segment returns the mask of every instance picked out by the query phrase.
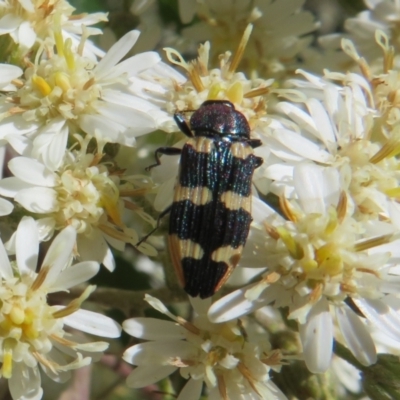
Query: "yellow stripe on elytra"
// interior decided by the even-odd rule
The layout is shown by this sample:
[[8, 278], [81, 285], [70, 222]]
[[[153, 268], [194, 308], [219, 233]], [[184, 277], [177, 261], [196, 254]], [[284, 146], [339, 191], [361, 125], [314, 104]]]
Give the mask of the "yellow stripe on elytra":
[[180, 185], [178, 185], [175, 190], [174, 201], [175, 202], [187, 200], [191, 201], [195, 205], [199, 206], [208, 204], [212, 201], [213, 197], [212, 191], [206, 187], [200, 186], [193, 188], [188, 187], [184, 187]]
[[239, 246], [238, 248], [234, 248], [228, 245], [229, 246], [224, 246], [217, 249], [211, 254], [211, 259], [215, 262], [221, 262], [226, 263], [227, 269], [215, 288], [215, 291], [218, 291], [228, 279], [240, 260], [242, 251], [243, 251], [243, 246]]
[[250, 213], [251, 211], [251, 197], [245, 197], [239, 194], [232, 191], [226, 191], [221, 195], [220, 200], [224, 205], [226, 209], [233, 210], [238, 210], [242, 208], [244, 210]]
[[181, 249], [182, 258], [188, 257], [192, 258], [196, 260], [200, 260], [202, 259], [204, 255], [204, 251], [200, 244], [197, 243], [189, 239], [185, 240], [181, 240], [179, 241], [179, 245]]
[[176, 235], [170, 235], [169, 241], [175, 243], [174, 247], [179, 247], [179, 254], [175, 254], [181, 259], [187, 257], [193, 258], [196, 260], [201, 260], [204, 255], [204, 251], [200, 244], [193, 241], [189, 239], [182, 240]]
[[253, 154], [253, 151], [251, 147], [246, 143], [236, 142], [237, 143], [233, 143], [230, 149], [233, 156], [240, 159], [246, 159], [249, 155]]
[[214, 140], [203, 137], [195, 137], [197, 138], [192, 138], [187, 141], [186, 145], [190, 146], [194, 148], [196, 152], [210, 154], [214, 148], [215, 147]]
[[214, 251], [211, 255], [211, 259], [216, 262], [225, 262], [230, 268], [234, 268], [238, 263], [240, 259], [241, 254], [243, 250], [243, 246], [239, 246], [238, 248], [232, 248], [234, 247], [227, 245], [229, 246], [224, 246], [220, 247]]

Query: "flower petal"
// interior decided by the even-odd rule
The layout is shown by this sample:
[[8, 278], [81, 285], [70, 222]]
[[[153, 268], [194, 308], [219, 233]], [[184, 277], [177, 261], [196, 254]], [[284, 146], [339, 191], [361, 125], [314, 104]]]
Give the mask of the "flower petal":
[[57, 182], [57, 175], [48, 169], [41, 163], [35, 159], [24, 157], [17, 157], [9, 161], [8, 166], [9, 168], [14, 175], [23, 181], [37, 186], [54, 187]]
[[97, 112], [108, 120], [117, 122], [123, 126], [121, 133], [125, 134], [129, 133], [130, 135], [139, 136], [152, 131], [156, 129], [156, 123], [150, 114], [135, 108], [111, 103], [104, 103], [102, 107], [98, 107]]
[[14, 208], [14, 205], [10, 202], [9, 201], [2, 198], [0, 198], [0, 217], [3, 216], [11, 214]]
[[144, 387], [157, 382], [165, 378], [170, 375], [177, 370], [177, 367], [169, 366], [159, 366], [155, 365], [153, 366], [142, 366], [136, 367], [134, 371], [127, 377], [126, 383], [129, 387], [134, 388], [139, 388]]
[[158, 341], [142, 343], [132, 346], [125, 351], [122, 358], [127, 362], [134, 365], [150, 365], [170, 365], [174, 360], [179, 359], [187, 361], [193, 359], [197, 359], [199, 350], [197, 346], [189, 342], [181, 340], [170, 340], [166, 341]]
[[312, 308], [305, 324], [300, 324], [299, 331], [303, 347], [305, 362], [309, 370], [314, 373], [323, 373], [329, 368], [332, 356], [333, 340], [333, 327], [332, 318], [330, 314], [328, 301], [324, 298], [321, 298]]
[[246, 298], [246, 292], [255, 285], [250, 285], [235, 291], [221, 298], [211, 305], [208, 314], [210, 321], [217, 323], [225, 322], [250, 313], [259, 308], [263, 307], [271, 302], [271, 298], [262, 296], [255, 300], [250, 300]]
[[35, 138], [34, 142], [33, 155], [42, 160], [45, 165], [52, 171], [57, 170], [61, 164], [66, 150], [69, 130], [67, 124], [53, 124], [53, 129], [59, 129], [52, 132], [42, 133]]
[[149, 340], [159, 340], [184, 339], [186, 330], [181, 326], [173, 322], [151, 318], [132, 318], [123, 322], [122, 326], [125, 331], [132, 336], [137, 338]]
[[[31, 156], [31, 152], [33, 144], [31, 140], [24, 136], [20, 136], [26, 132], [22, 132], [22, 127], [21, 130], [15, 134], [7, 134], [5, 138], [11, 146], [18, 154], [26, 156]], [[11, 125], [11, 123], [5, 124], [0, 124], [0, 138], [2, 133], [2, 128], [6, 128]], [[29, 131], [36, 131], [37, 127], [30, 127]], [[28, 131], [28, 129], [24, 130]]]
[[321, 102], [314, 98], [309, 98], [306, 102], [306, 104], [316, 128], [313, 133], [323, 142], [328, 149], [334, 144], [336, 144], [336, 139], [335, 134], [333, 130], [332, 124], [325, 106]]
[[46, 241], [50, 239], [53, 236], [55, 228], [56, 223], [53, 217], [45, 217], [43, 218], [37, 219], [36, 221], [38, 228], [40, 241]]
[[58, 275], [57, 279], [53, 283], [50, 292], [65, 290], [75, 286], [82, 283], [86, 282], [98, 273], [100, 266], [98, 262], [92, 261], [86, 261], [74, 265], [64, 270]]
[[343, 359], [335, 356], [332, 361], [332, 369], [339, 379], [341, 384], [349, 391], [353, 393], [357, 393], [361, 392], [362, 388], [362, 381], [360, 371], [354, 366]]
[[133, 47], [137, 40], [140, 34], [140, 32], [136, 30], [132, 30], [126, 34], [120, 39], [110, 48], [106, 54], [100, 61], [97, 65], [93, 72], [96, 76], [96, 80], [102, 79], [129, 51]]
[[18, 67], [13, 65], [7, 64], [0, 64], [0, 88], [2, 88], [6, 85], [10, 83], [12, 80], [17, 78], [22, 75], [22, 70]]
[[32, 187], [32, 185], [26, 183], [15, 177], [9, 177], [0, 180], [0, 195], [7, 197], [11, 197], [14, 198], [14, 197], [20, 190], [27, 189]]
[[39, 248], [39, 234], [37, 225], [33, 218], [29, 217], [23, 217], [17, 228], [16, 235], [16, 256], [18, 269], [22, 274], [36, 271]]
[[128, 77], [136, 75], [146, 69], [146, 70], [152, 67], [161, 61], [160, 55], [156, 52], [152, 51], [148, 51], [133, 56], [128, 58], [117, 65], [114, 69], [113, 73], [108, 76], [107, 74], [107, 78], [112, 78], [115, 73], [119, 75], [127, 73]]
[[5, 249], [2, 241], [0, 239], [0, 276], [5, 279], [8, 280], [13, 278], [13, 273], [10, 262], [9, 263], [9, 258]]
[[17, 29], [19, 25], [23, 22], [22, 18], [11, 13], [6, 13], [0, 20], [0, 35], [6, 34], [11, 32]]
[[[156, 211], [163, 211], [168, 208], [171, 204], [173, 199], [174, 187], [176, 180], [176, 176], [173, 177], [166, 181], [160, 186], [155, 199], [154, 203], [154, 207]], [[170, 157], [173, 158], [175, 157]]]
[[54, 282], [55, 282], [63, 268], [67, 266], [73, 255], [73, 250], [76, 240], [76, 231], [71, 225], [60, 232], [55, 238], [49, 248], [43, 261], [41, 268], [46, 268], [48, 271], [41, 287], [46, 287], [50, 288]]
[[21, 190], [16, 194], [14, 199], [20, 204], [27, 210], [36, 213], [47, 213], [57, 211], [58, 207], [58, 203], [57, 194], [52, 188], [37, 187], [26, 189]]
[[[8, 117], [0, 122], [0, 139], [6, 138], [11, 142], [13, 141], [15, 136], [20, 137], [20, 135], [25, 135], [31, 133], [35, 131], [39, 128], [39, 125], [35, 123], [22, 120], [16, 115]], [[27, 138], [24, 139], [28, 142], [30, 141]]]
[[33, 0], [19, 0], [20, 5], [28, 12], [33, 13], [35, 12], [35, 7], [32, 1]]
[[107, 269], [112, 272], [115, 268], [115, 261], [112, 253], [102, 233], [97, 229], [93, 229], [90, 235], [78, 235], [78, 239], [77, 241], [78, 247], [78, 251], [80, 255], [82, 260], [91, 260], [99, 262], [104, 264]]
[[22, 362], [18, 362], [13, 364], [12, 376], [9, 381], [9, 388], [11, 395], [13, 399], [24, 400], [38, 400], [42, 399], [43, 393], [41, 386], [41, 379], [39, 370], [37, 367], [33, 368], [29, 368], [25, 366]]
[[397, 309], [391, 307], [380, 299], [354, 299], [355, 303], [365, 317], [375, 325], [381, 331], [395, 340], [400, 342], [400, 315]]
[[71, 327], [93, 335], [104, 337], [115, 338], [119, 337], [121, 333], [121, 326], [117, 322], [110, 318], [95, 312], [87, 310], [81, 309], [68, 316], [63, 318], [63, 322], [67, 325]]
[[[97, 135], [106, 139], [110, 142], [124, 144], [128, 146], [133, 146], [135, 142], [133, 137], [129, 138], [124, 136], [127, 130], [125, 126], [119, 123], [115, 120], [111, 120], [104, 116], [99, 114], [84, 114], [79, 117], [79, 124], [81, 129], [88, 134], [94, 137]], [[143, 134], [144, 132], [140, 133]]]
[[32, 27], [30, 22], [28, 21], [24, 21], [19, 25], [18, 32], [18, 41], [20, 45], [27, 48], [31, 48], [34, 44], [36, 40], [36, 33], [34, 29]]
[[203, 384], [203, 380], [197, 379], [199, 380], [190, 379], [189, 380], [185, 385], [179, 394], [177, 400], [198, 400], [200, 397], [202, 390]]
[[346, 342], [346, 345], [361, 364], [367, 366], [373, 364], [377, 361], [377, 356], [375, 346], [370, 334], [359, 318], [345, 303], [342, 307], [336, 307], [336, 314], [340, 329]]
[[294, 132], [284, 129], [277, 129], [273, 134], [273, 136], [277, 141], [296, 154], [306, 159], [326, 164], [333, 162], [333, 156], [326, 151], [322, 149], [318, 145], [303, 137]]
[[197, 316], [206, 316], [209, 308], [210, 308], [211, 304], [211, 298], [203, 299], [199, 297], [190, 297], [189, 295], [189, 299], [191, 306], [192, 306], [194, 311]]
[[339, 199], [341, 189], [339, 175], [336, 169], [332, 168], [325, 168], [312, 164], [304, 163], [294, 167], [293, 177], [294, 185], [303, 209], [307, 213], [314, 213], [325, 214], [327, 209], [331, 205], [336, 206]]

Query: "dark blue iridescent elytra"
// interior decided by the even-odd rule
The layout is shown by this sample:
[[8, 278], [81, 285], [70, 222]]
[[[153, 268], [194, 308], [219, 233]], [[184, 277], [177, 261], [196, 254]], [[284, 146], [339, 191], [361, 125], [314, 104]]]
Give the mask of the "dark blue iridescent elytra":
[[197, 152], [191, 145], [185, 145], [182, 150], [180, 164], [179, 182], [181, 186], [193, 188], [198, 187], [205, 187], [211, 190], [216, 198], [226, 191], [232, 191], [246, 197], [250, 195], [251, 191], [251, 178], [255, 168], [258, 166], [258, 158], [252, 154], [245, 159], [237, 158], [232, 155], [231, 149], [232, 141], [214, 140], [214, 144], [215, 148], [209, 153]]

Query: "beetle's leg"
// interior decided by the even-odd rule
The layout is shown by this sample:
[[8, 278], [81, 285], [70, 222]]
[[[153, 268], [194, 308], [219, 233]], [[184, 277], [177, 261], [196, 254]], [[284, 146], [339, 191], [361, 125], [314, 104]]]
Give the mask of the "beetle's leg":
[[256, 148], [261, 146], [262, 145], [262, 141], [258, 139], [250, 139], [247, 142], [252, 148]]
[[192, 136], [193, 138], [193, 134], [186, 120], [182, 114], [180, 113], [175, 113], [174, 115], [174, 119], [179, 129], [187, 136], [191, 138]]
[[160, 213], [157, 219], [156, 225], [154, 229], [152, 230], [139, 241], [136, 245], [136, 247], [140, 245], [143, 242], [147, 240], [149, 236], [150, 236], [160, 227], [162, 218], [166, 215], [171, 211], [172, 205], [170, 205], [170, 206]]
[[145, 168], [146, 171], [150, 171], [153, 168], [157, 166], [161, 165], [160, 157], [159, 156], [160, 154], [167, 155], [180, 155], [182, 150], [183, 149], [171, 147], [159, 147], [155, 152], [155, 157], [156, 163], [149, 166]]

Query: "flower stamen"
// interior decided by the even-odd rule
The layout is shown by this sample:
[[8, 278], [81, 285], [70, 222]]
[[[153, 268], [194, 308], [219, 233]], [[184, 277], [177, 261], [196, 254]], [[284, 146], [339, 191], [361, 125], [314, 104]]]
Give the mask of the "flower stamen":
[[41, 77], [37, 75], [34, 75], [32, 78], [32, 82], [34, 85], [40, 92], [43, 96], [48, 96], [52, 91], [52, 89], [50, 85]]
[[393, 235], [391, 234], [387, 234], [389, 235], [384, 235], [365, 240], [359, 242], [355, 244], [354, 249], [357, 252], [367, 250], [371, 248], [379, 246], [388, 243], [393, 239]]
[[53, 362], [52, 362], [46, 358], [41, 354], [39, 352], [33, 351], [32, 354], [35, 357], [37, 361], [45, 366], [55, 374], [57, 374], [57, 370], [59, 366], [59, 365]]
[[289, 202], [288, 201], [284, 196], [280, 196], [279, 199], [279, 204], [280, 208], [286, 217], [289, 221], [295, 222], [297, 221], [297, 217]]
[[253, 26], [252, 24], [248, 24], [243, 34], [242, 38], [229, 66], [228, 72], [229, 74], [233, 74], [242, 59], [244, 52], [252, 31], [253, 30]]
[[255, 385], [255, 381], [250, 372], [248, 368], [241, 362], [240, 361], [237, 367], [240, 372], [245, 378], [253, 390], [260, 396], [261, 396]]
[[281, 240], [282, 240], [292, 257], [297, 260], [301, 260], [304, 256], [304, 252], [300, 244], [296, 242], [296, 241], [293, 237], [288, 230], [283, 227], [277, 227], [276, 229], [279, 234]]
[[56, 311], [52, 314], [53, 318], [57, 319], [58, 318], [62, 318], [72, 314], [81, 308], [82, 303], [95, 291], [96, 287], [95, 285], [89, 285], [83, 292], [79, 297], [73, 300], [65, 307], [61, 309]]
[[223, 400], [229, 400], [228, 396], [227, 395], [227, 390], [224, 378], [221, 374], [217, 378], [218, 385], [218, 389], [221, 396]]
[[41, 286], [45, 280], [49, 272], [51, 267], [48, 265], [42, 265], [41, 269], [40, 270], [35, 279], [31, 285], [31, 291], [37, 291]]
[[3, 350], [3, 363], [1, 368], [2, 374], [2, 375], [5, 379], [9, 379], [12, 377], [13, 355], [13, 347], [10, 343], [15, 341], [11, 339], [6, 339], [5, 341], [4, 339]]

